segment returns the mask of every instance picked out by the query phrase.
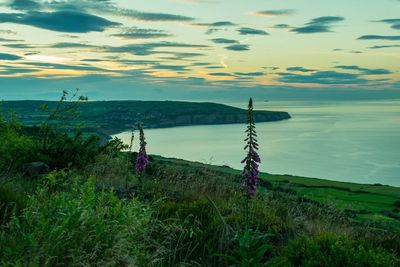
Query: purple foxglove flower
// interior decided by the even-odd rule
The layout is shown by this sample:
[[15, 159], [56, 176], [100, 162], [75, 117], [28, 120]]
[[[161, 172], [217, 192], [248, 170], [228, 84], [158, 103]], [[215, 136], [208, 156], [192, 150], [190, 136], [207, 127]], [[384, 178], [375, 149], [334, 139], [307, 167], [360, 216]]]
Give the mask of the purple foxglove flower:
[[138, 124], [138, 128], [140, 133], [140, 146], [138, 154], [136, 160], [135, 168], [138, 173], [140, 173], [144, 171], [146, 167], [149, 163], [148, 157], [146, 151], [146, 143], [143, 129], [140, 124]]
[[253, 103], [250, 97], [248, 108], [248, 113], [247, 128], [245, 132], [247, 133], [245, 141], [246, 145], [244, 149], [247, 151], [247, 156], [240, 162], [245, 164], [243, 171], [244, 177], [245, 178], [242, 184], [243, 189], [246, 195], [249, 197], [253, 196], [256, 192], [257, 185], [258, 181], [259, 171], [259, 164], [261, 161], [259, 156], [256, 150], [258, 150], [258, 146], [256, 138], [257, 134], [256, 135], [255, 124], [253, 114]]

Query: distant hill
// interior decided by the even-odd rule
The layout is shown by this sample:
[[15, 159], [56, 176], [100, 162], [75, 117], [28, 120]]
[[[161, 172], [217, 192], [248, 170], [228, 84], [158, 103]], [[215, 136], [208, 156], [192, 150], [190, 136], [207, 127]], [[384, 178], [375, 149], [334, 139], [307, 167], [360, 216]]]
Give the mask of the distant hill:
[[[246, 110], [221, 104], [211, 103], [202, 103], [171, 101], [91, 101], [81, 103], [78, 108], [79, 116], [76, 120], [68, 123], [70, 126], [79, 123], [84, 132], [95, 132], [105, 135], [115, 134], [125, 130], [131, 129], [137, 122], [141, 122], [145, 128], [162, 128], [180, 126], [215, 124], [223, 124], [242, 123], [246, 122], [247, 117]], [[40, 106], [47, 105], [50, 109], [54, 109], [58, 103], [54, 101], [4, 101], [0, 106], [0, 111], [6, 114], [11, 110], [16, 114], [17, 118], [27, 125], [37, 125], [45, 119], [47, 114], [40, 110]], [[266, 111], [255, 111], [254, 115], [256, 122], [266, 122], [290, 119], [290, 115], [286, 112]], [[66, 105], [71, 104], [66, 101]]]

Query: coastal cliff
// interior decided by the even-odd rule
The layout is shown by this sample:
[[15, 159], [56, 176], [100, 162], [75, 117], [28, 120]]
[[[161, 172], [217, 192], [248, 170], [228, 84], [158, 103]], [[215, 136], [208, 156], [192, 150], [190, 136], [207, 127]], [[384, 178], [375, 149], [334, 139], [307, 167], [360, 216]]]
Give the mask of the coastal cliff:
[[[84, 132], [96, 132], [102, 135], [112, 135], [132, 128], [137, 122], [141, 122], [145, 128], [163, 128], [180, 126], [199, 125], [222, 124], [245, 123], [247, 119], [246, 110], [226, 105], [213, 103], [203, 103], [172, 101], [90, 101], [88, 102], [82, 102], [77, 109], [79, 116], [70, 120], [64, 128], [70, 128], [78, 124]], [[47, 105], [50, 110], [55, 108], [58, 102], [48, 101], [4, 101], [1, 107], [6, 114], [8, 110], [12, 110], [20, 121], [29, 126], [41, 124], [46, 115], [40, 110], [40, 106]], [[278, 111], [255, 111], [254, 115], [256, 122], [265, 122], [285, 120], [290, 118], [289, 113]], [[67, 101], [64, 105], [70, 105]]]

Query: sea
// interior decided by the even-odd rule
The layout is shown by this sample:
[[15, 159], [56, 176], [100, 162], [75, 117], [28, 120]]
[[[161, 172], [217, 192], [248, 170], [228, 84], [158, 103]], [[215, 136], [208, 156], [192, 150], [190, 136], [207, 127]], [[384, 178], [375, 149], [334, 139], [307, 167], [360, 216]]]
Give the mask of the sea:
[[[273, 122], [256, 123], [259, 145], [259, 152], [262, 162], [260, 166], [261, 171], [276, 174], [284, 174], [367, 184], [381, 184], [395, 186], [400, 186], [400, 100], [387, 100], [375, 101], [255, 101], [254, 106], [255, 110], [288, 111], [292, 117], [288, 120]], [[217, 165], [226, 165], [236, 169], [244, 168], [240, 161], [245, 157], [244, 144], [246, 124], [226, 124], [224, 125], [204, 125], [145, 130], [148, 153]], [[130, 142], [131, 131], [115, 135], [126, 143]], [[232, 102], [226, 102], [226, 104], [242, 108], [246, 108], [246, 103]], [[136, 137], [134, 150], [139, 145]]]

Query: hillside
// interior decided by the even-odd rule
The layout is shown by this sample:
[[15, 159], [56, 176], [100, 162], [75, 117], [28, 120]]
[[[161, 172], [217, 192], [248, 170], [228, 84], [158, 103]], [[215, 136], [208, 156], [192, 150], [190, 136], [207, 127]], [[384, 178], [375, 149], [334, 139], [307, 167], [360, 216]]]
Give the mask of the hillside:
[[[221, 124], [242, 123], [246, 123], [246, 111], [242, 109], [221, 104], [168, 101], [92, 101], [80, 103], [78, 108], [79, 118], [74, 121], [69, 121], [69, 125], [79, 124], [81, 128], [84, 132], [94, 132], [109, 135], [118, 133], [122, 131], [131, 129], [137, 122], [141, 122], [145, 128], [159, 128], [206, 124]], [[51, 109], [55, 108], [58, 102], [44, 101], [4, 101], [2, 104], [2, 110], [5, 115], [10, 109], [15, 113], [18, 119], [27, 125], [34, 125], [43, 121], [48, 115], [40, 110], [41, 106], [46, 105]], [[286, 112], [264, 111], [255, 111], [254, 115], [257, 122], [265, 122], [289, 119], [290, 115]]]
[[138, 153], [121, 152], [122, 144], [117, 139], [105, 144], [99, 144], [96, 137], [84, 137], [80, 133], [68, 134], [57, 131], [25, 127], [12, 120], [8, 122], [0, 117], [0, 266], [6, 266], [215, 266], [294, 266], [318, 267], [323, 266], [395, 267], [400, 265], [400, 188], [381, 185], [365, 185], [261, 173], [256, 194], [249, 198], [242, 190], [243, 173], [225, 166], [216, 166], [150, 155], [146, 169], [138, 170]]

